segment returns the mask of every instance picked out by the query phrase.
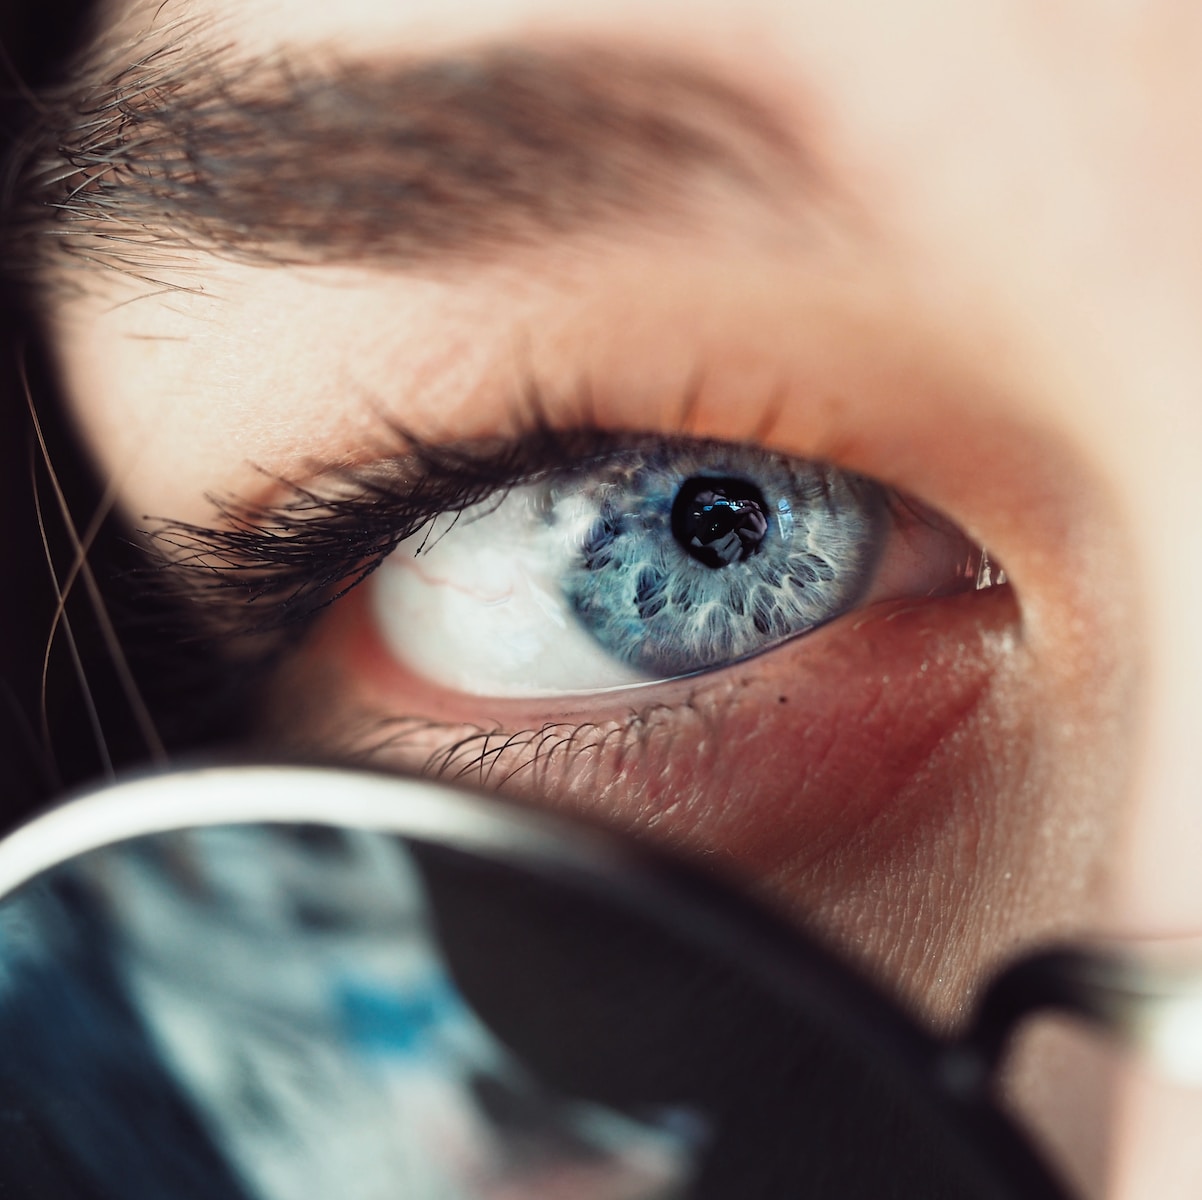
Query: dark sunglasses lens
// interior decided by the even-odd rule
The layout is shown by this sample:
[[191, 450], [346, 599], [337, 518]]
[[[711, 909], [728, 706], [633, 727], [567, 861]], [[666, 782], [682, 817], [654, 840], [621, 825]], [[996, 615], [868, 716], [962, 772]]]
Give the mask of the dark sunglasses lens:
[[939, 1048], [811, 947], [707, 887], [547, 834], [519, 853], [448, 839], [321, 825], [262, 824], [191, 829], [123, 841], [46, 872], [0, 903], [0, 1195], [48, 1200], [506, 1200], [519, 1197], [582, 1200], [731, 1200], [1056, 1197], [1060, 1194], [1007, 1124], [982, 1098], [951, 1095], [941, 1082]]

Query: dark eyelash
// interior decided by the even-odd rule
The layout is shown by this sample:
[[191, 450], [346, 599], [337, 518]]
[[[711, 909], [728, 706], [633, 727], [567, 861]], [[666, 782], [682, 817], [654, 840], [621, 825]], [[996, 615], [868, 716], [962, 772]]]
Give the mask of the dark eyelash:
[[466, 510], [567, 465], [578, 466], [611, 453], [630, 440], [588, 425], [559, 430], [538, 417], [510, 438], [434, 444], [394, 429], [399, 453], [371, 465], [330, 471], [320, 489], [278, 479], [284, 499], [272, 505], [255, 505], [232, 498], [209, 497], [218, 519], [211, 527], [168, 519], [156, 520], [144, 532], [154, 550], [157, 567], [166, 569], [168, 587], [205, 634], [261, 636], [302, 629], [314, 615], [365, 579], [400, 542], [429, 527], [436, 517]]
[[[511, 489], [564, 470], [584, 468], [625, 448], [666, 440], [602, 430], [590, 418], [586, 395], [570, 428], [550, 423], [538, 395], [531, 395], [513, 416], [513, 433], [506, 437], [435, 443], [393, 427], [397, 453], [372, 464], [326, 472], [320, 489], [278, 478], [283, 500], [271, 505], [255, 505], [235, 499], [210, 497], [219, 520], [211, 526], [162, 519], [146, 530], [174, 605], [182, 626], [174, 635], [178, 644], [220, 638], [223, 658], [267, 669], [303, 635], [317, 614], [366, 579], [401, 542], [432, 527], [435, 520], [491, 501], [500, 503]], [[870, 489], [898, 516], [925, 519], [906, 497], [872, 481], [848, 474], [851, 483]]]

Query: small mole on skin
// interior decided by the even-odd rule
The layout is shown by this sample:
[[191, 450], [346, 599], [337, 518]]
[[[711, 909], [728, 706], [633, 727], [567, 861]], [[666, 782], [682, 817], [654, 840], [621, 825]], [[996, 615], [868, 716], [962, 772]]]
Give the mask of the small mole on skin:
[[779, 697], [779, 703], [783, 705], [788, 703], [787, 697], [783, 695]]

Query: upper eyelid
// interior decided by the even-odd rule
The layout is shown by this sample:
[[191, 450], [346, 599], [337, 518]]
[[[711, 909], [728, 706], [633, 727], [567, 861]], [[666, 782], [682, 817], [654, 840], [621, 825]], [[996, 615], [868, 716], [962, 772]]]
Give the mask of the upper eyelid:
[[[461, 512], [555, 473], [580, 469], [628, 448], [666, 442], [714, 442], [712, 438], [602, 430], [586, 417], [565, 425], [552, 425], [542, 404], [528, 396], [526, 404], [514, 412], [511, 436], [427, 442], [394, 428], [395, 447], [369, 463], [317, 474], [310, 483], [276, 478], [273, 499], [264, 503], [210, 497], [218, 520], [209, 526], [163, 518], [144, 531], [164, 567], [169, 589], [183, 598], [181, 639], [217, 635], [230, 646], [242, 640], [255, 645], [254, 657], [266, 666], [283, 645], [303, 633], [316, 615], [364, 581], [400, 543], [443, 515]], [[902, 498], [890, 488], [864, 480], [880, 490], [895, 517]]]

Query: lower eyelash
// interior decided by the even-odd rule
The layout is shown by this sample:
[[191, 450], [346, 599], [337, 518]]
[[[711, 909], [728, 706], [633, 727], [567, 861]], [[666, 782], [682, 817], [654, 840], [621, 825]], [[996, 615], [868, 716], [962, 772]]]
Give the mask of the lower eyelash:
[[[491, 790], [517, 786], [542, 792], [548, 787], [548, 776], [558, 772], [577, 769], [586, 755], [599, 756], [610, 740], [626, 738], [629, 729], [619, 726], [605, 727], [591, 723], [547, 722], [540, 726], [518, 731], [476, 729], [446, 742], [433, 749], [423, 748], [422, 775]], [[391, 734], [368, 752], [372, 758], [389, 757], [404, 751], [413, 734], [411, 730]]]
[[593, 785], [599, 790], [651, 753], [671, 755], [671, 744], [680, 731], [682, 710], [693, 712], [696, 708], [691, 695], [672, 705], [657, 703], [606, 721], [549, 721], [523, 729], [507, 729], [499, 722], [489, 725], [441, 721], [414, 716], [386, 717], [340, 730], [337, 745], [323, 744], [332, 759], [359, 765], [381, 765], [468, 786], [540, 796], [551, 795], [564, 777], [570, 776], [575, 786], [586, 791]]
[[502, 788], [517, 782], [525, 775], [537, 787], [540, 774], [544, 777], [554, 769], [558, 759], [566, 767], [577, 762], [582, 754], [600, 749], [595, 738], [601, 733], [600, 727], [588, 724], [548, 723], [538, 728], [512, 733], [483, 731], [458, 739], [428, 757], [423, 773], [461, 783], [473, 783], [483, 788]]

